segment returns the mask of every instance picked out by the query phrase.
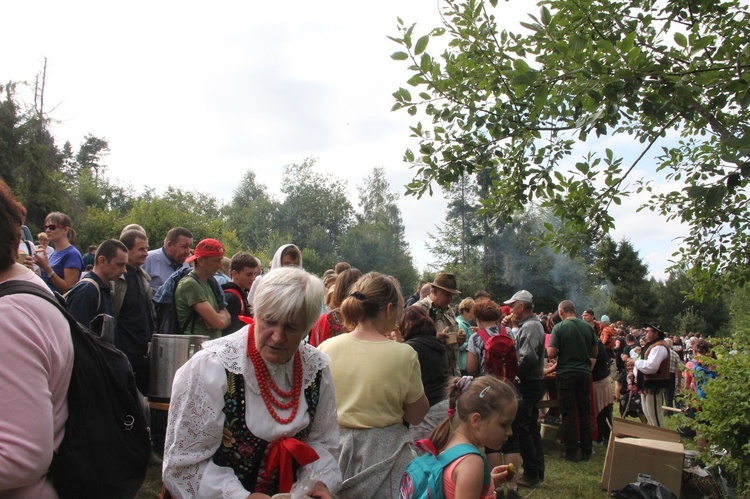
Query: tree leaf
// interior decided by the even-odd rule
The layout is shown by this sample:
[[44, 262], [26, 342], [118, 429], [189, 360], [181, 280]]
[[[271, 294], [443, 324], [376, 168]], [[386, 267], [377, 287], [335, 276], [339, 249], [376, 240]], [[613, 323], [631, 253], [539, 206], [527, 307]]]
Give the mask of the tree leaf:
[[541, 9], [541, 17], [542, 23], [546, 26], [550, 25], [551, 19], [551, 14], [549, 10], [546, 6], [542, 6]]
[[394, 60], [406, 60], [410, 57], [409, 56], [406, 52], [400, 51], [391, 54], [391, 58]]
[[420, 55], [426, 48], [428, 44], [429, 40], [429, 35], [424, 35], [418, 39], [415, 45], [414, 51], [414, 55]]
[[523, 73], [529, 72], [531, 69], [527, 62], [522, 59], [518, 58], [513, 60], [513, 67], [515, 71]]

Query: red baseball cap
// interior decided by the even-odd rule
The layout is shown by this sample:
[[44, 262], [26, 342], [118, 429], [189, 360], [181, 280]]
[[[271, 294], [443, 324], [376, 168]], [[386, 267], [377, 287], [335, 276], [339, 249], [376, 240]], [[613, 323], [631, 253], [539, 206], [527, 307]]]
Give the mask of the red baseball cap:
[[194, 254], [189, 257], [184, 261], [191, 262], [198, 258], [223, 257], [225, 253], [225, 250], [222, 244], [216, 239], [208, 238], [200, 241], [196, 246]]

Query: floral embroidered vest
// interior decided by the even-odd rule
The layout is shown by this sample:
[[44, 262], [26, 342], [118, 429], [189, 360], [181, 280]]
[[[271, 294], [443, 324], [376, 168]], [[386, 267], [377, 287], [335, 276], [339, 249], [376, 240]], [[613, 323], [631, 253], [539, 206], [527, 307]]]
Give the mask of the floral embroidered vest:
[[[247, 427], [245, 419], [245, 394], [244, 379], [242, 375], [227, 371], [227, 390], [224, 396], [225, 404], [224, 409], [225, 419], [222, 442], [212, 459], [215, 464], [232, 468], [245, 489], [249, 491], [273, 495], [279, 491], [278, 469], [270, 475], [264, 474], [270, 443], [255, 436]], [[304, 442], [310, 432], [314, 419], [319, 398], [322, 371], [318, 371], [315, 380], [304, 392], [310, 418], [310, 423], [293, 437]], [[298, 469], [295, 462], [295, 474]]]

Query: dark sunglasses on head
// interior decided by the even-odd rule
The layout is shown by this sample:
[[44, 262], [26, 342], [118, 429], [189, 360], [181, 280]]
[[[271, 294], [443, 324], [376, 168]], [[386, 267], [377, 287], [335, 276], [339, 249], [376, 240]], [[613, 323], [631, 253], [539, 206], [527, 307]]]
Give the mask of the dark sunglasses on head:
[[44, 228], [46, 230], [53, 231], [60, 227], [59, 225], [55, 224], [48, 224], [50, 225], [45, 225]]

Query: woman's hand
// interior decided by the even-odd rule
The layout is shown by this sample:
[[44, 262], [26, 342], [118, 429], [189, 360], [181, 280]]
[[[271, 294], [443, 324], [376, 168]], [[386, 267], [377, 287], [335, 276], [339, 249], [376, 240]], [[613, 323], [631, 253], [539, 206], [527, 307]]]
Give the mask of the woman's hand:
[[16, 262], [22, 265], [23, 265], [29, 269], [34, 271], [34, 259], [30, 256], [26, 254], [19, 254], [19, 256]]
[[52, 270], [48, 260], [46, 252], [35, 252], [33, 260], [35, 264], [41, 268], [46, 274], [50, 274]]
[[271, 499], [271, 496], [261, 493], [252, 493], [248, 495], [248, 499]]

